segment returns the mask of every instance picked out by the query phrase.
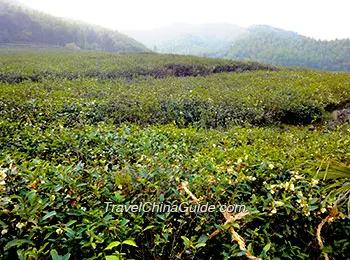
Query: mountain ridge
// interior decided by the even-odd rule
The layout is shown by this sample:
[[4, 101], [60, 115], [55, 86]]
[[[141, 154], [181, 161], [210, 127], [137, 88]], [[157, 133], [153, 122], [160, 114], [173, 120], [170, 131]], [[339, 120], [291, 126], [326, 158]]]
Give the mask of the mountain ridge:
[[184, 24], [181, 28], [186, 28], [186, 30], [177, 29], [176, 33], [171, 34], [173, 25], [152, 30], [136, 31], [123, 31], [137, 40], [143, 43], [149, 48], [161, 53], [187, 54], [207, 57], [246, 60], [256, 61], [274, 65], [285, 66], [301, 66], [316, 69], [335, 71], [350, 71], [350, 39], [330, 40], [331, 41], [322, 40], [317, 40], [313, 38], [305, 36], [293, 31], [289, 31], [267, 25], [254, 25], [247, 27], [242, 27], [232, 24], [216, 24], [188, 25]]
[[115, 52], [141, 52], [150, 51], [145, 46], [128, 36], [117, 31], [90, 24], [80, 21], [57, 17], [20, 5], [16, 3], [3, 0], [0, 0], [0, 44], [17, 44], [15, 43], [41, 44], [65, 47], [78, 50], [78, 49], [98, 51]]

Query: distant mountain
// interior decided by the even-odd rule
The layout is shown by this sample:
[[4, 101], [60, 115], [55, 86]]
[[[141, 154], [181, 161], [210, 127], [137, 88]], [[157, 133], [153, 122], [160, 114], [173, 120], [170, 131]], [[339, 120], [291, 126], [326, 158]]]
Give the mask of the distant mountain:
[[148, 47], [158, 52], [165, 53], [188, 54], [218, 58], [222, 58], [244, 60], [252, 60], [274, 65], [287, 66], [301, 66], [316, 69], [335, 71], [350, 71], [350, 39], [327, 41], [323, 41], [317, 40], [300, 35], [298, 33], [276, 28], [266, 25], [257, 25], [245, 28], [229, 24], [219, 24], [193, 25], [180, 24], [149, 31], [127, 31], [128, 35], [143, 43]]
[[5, 0], [0, 0], [0, 44], [30, 44], [64, 46], [68, 48], [112, 52], [138, 52], [149, 51], [144, 45], [127, 36], [115, 31], [91, 25], [81, 22], [73, 21], [52, 16], [26, 8], [17, 4], [13, 4]]
[[149, 48], [161, 53], [192, 54], [201, 56], [210, 54], [213, 56], [219, 50], [230, 47], [230, 45], [237, 37], [248, 34], [248, 30], [239, 26], [228, 24], [207, 24], [201, 25], [179, 24], [175, 24], [167, 27], [145, 31], [125, 31], [126, 34], [136, 39], [144, 44]]
[[296, 33], [274, 28], [267, 26], [255, 26], [248, 28], [250, 34], [242, 37], [232, 43], [230, 47], [220, 53], [221, 57], [232, 59], [247, 60], [252, 60], [274, 65], [291, 66], [301, 66], [316, 69], [332, 71], [350, 71], [350, 39], [327, 41], [322, 41], [302, 36]]

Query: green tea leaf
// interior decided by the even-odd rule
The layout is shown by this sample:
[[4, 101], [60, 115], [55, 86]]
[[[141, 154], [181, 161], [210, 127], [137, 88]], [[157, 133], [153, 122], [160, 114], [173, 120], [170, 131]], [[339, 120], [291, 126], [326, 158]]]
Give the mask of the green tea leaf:
[[107, 255], [109, 256], [105, 256], [105, 260], [119, 260], [121, 259], [117, 256], [113, 255]]
[[6, 250], [6, 251], [15, 246], [18, 246], [16, 247], [23, 245], [23, 244], [27, 244], [34, 245], [34, 243], [32, 241], [24, 239], [17, 239], [13, 240], [7, 243], [4, 249]]
[[50, 211], [52, 212], [48, 212], [42, 219], [42, 221], [43, 221], [55, 215], [56, 215], [56, 211]]
[[116, 241], [111, 243], [104, 249], [107, 250], [108, 250], [120, 245], [122, 243], [118, 241]]
[[125, 242], [124, 240], [122, 244], [126, 244], [132, 246], [137, 247], [136, 243], [132, 240], [125, 240]]

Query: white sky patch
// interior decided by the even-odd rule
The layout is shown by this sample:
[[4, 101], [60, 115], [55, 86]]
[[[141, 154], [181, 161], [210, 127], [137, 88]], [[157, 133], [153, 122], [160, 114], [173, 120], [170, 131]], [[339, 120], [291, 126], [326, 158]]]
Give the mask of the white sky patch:
[[294, 31], [304, 35], [318, 39], [333, 39], [350, 38], [350, 23], [349, 16], [350, 0], [334, 0], [330, 1], [320, 0], [296, 0], [292, 1], [270, 0], [210, 0], [178, 0], [174, 1], [164, 0], [48, 0], [18, 0], [24, 4], [44, 12], [57, 16], [79, 20], [99, 25], [116, 30], [134, 30], [153, 29], [176, 23], [202, 24], [207, 23], [228, 23], [246, 26], [257, 24], [265, 24], [284, 29]]

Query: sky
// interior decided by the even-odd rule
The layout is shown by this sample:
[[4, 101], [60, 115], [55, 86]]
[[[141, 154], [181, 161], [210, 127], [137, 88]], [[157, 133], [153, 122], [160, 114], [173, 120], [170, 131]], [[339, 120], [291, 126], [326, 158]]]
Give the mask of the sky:
[[83, 21], [119, 31], [154, 29], [177, 23], [201, 24], [210, 23], [229, 23], [246, 27], [251, 25], [264, 24], [296, 32], [300, 34], [318, 39], [327, 40], [346, 38], [350, 38], [350, 21], [349, 16], [350, 0], [334, 0], [330, 1], [318, 0], [222, 0], [123, 0], [18, 0], [28, 6], [53, 15]]

